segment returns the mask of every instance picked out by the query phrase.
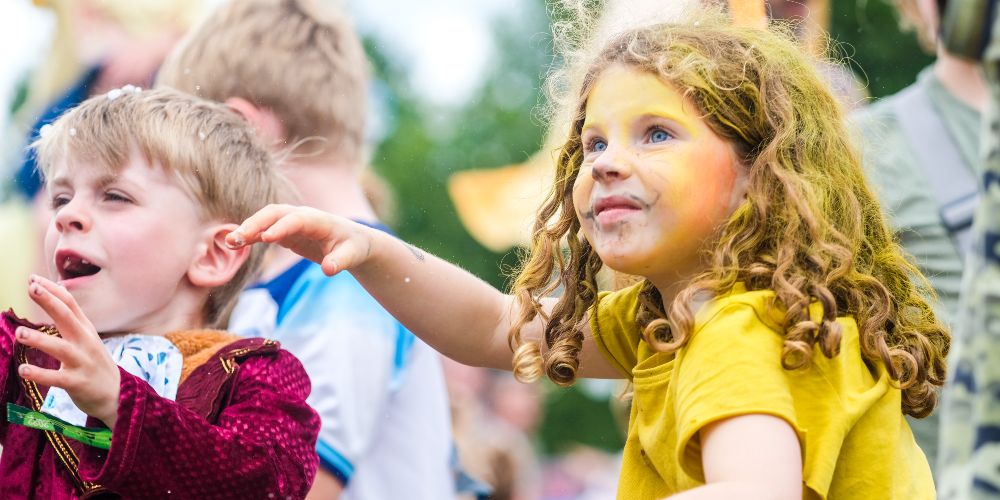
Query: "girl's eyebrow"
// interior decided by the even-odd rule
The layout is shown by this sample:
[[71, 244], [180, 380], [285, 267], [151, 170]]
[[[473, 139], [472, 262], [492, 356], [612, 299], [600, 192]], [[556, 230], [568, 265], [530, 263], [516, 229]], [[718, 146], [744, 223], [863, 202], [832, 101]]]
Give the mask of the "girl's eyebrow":
[[[691, 129], [686, 123], [691, 120], [663, 110], [655, 108], [638, 116], [637, 122], [646, 122], [654, 120], [661, 121], [667, 121], [675, 130], [673, 131], [688, 135], [692, 135]], [[581, 135], [594, 128], [601, 128], [600, 122], [585, 121], [581, 129]]]
[[654, 111], [640, 115], [640, 122], [651, 122], [649, 121], [665, 122], [671, 133], [683, 137], [691, 137], [695, 134], [690, 125], [691, 119], [677, 116], [671, 113], [664, 112]]

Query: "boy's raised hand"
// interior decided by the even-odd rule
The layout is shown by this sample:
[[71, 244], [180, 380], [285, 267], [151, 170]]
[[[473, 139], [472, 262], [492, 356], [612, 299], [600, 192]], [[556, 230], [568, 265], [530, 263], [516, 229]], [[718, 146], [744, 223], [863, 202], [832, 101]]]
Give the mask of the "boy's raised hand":
[[367, 234], [368, 228], [351, 220], [309, 207], [274, 204], [264, 207], [245, 221], [225, 239], [232, 249], [259, 242], [278, 244], [322, 266], [324, 273], [331, 276], [342, 270], [349, 269], [362, 263], [372, 254], [372, 238]]
[[94, 326], [86, 317], [73, 297], [65, 288], [43, 277], [32, 276], [29, 282], [29, 295], [52, 319], [62, 338], [21, 326], [16, 331], [17, 340], [24, 345], [38, 349], [60, 361], [60, 370], [47, 369], [27, 364], [19, 365], [18, 372], [22, 378], [44, 385], [59, 387], [66, 391], [80, 410], [104, 422], [111, 429], [116, 422], [121, 379], [119, 369], [106, 349]]

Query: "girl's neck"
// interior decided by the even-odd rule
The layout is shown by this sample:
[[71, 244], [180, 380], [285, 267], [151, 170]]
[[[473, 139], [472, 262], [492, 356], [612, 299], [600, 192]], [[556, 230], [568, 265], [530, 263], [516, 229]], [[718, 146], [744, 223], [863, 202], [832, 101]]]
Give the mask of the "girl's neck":
[[670, 306], [679, 292], [683, 289], [688, 280], [677, 278], [667, 280], [648, 278], [656, 288], [660, 295], [662, 302], [661, 306], [664, 312], [669, 313]]

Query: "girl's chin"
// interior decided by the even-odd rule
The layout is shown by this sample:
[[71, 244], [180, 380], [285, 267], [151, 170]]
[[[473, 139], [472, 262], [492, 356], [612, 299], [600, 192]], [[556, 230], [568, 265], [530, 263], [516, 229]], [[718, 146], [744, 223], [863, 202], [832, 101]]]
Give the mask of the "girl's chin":
[[606, 267], [616, 272], [626, 274], [638, 276], [644, 276], [644, 271], [648, 271], [648, 268], [645, 268], [633, 258], [628, 258], [619, 254], [612, 252], [603, 253], [598, 251], [599, 256]]

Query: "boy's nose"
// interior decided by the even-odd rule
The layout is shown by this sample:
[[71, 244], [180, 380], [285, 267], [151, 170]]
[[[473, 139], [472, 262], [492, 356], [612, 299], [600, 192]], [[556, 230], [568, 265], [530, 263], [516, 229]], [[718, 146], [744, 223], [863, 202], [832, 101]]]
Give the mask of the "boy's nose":
[[58, 232], [77, 231], [88, 232], [92, 224], [92, 220], [84, 208], [82, 203], [72, 199], [71, 201], [59, 208], [53, 217]]

